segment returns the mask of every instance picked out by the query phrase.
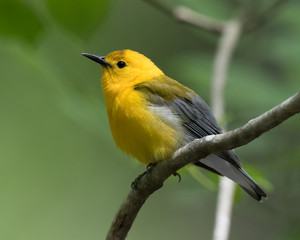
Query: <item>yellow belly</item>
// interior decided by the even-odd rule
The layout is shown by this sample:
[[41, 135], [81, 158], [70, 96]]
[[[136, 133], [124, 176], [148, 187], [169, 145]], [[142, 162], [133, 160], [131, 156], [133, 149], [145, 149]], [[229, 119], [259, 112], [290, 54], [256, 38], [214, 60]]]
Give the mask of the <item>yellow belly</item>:
[[[170, 158], [175, 150], [179, 147], [181, 140], [181, 134], [171, 126], [158, 115], [151, 112], [145, 100], [142, 99], [141, 95], [133, 90], [129, 92], [124, 92], [121, 96], [120, 94], [112, 101], [106, 103], [112, 135], [117, 146], [123, 151], [137, 159], [141, 162], [147, 164]], [[111, 97], [107, 99], [112, 99]]]

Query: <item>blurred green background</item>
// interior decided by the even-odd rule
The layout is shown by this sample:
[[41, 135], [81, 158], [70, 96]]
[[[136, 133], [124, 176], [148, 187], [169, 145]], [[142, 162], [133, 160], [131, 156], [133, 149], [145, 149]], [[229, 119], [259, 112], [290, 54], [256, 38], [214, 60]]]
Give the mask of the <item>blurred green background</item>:
[[[113, 218], [121, 202], [130, 190], [130, 182], [146, 168], [119, 151], [115, 146], [110, 132], [100, 84], [101, 70], [99, 66], [79, 54], [83, 52], [105, 55], [114, 50], [128, 48], [141, 52], [150, 58], [168, 75], [193, 89], [209, 102], [210, 82], [218, 35], [181, 24], [141, 0], [87, 0], [83, 1], [59, 0], [0, 0], [0, 155], [1, 159], [0, 178], [0, 240], [51, 240], [104, 239]], [[300, 63], [300, 2], [295, 0], [283, 4], [274, 16], [258, 29], [243, 36], [230, 67], [226, 97], [228, 129], [236, 128], [281, 102], [299, 90]], [[295, 116], [246, 146], [236, 149], [247, 170], [268, 193], [269, 199], [260, 204], [239, 189], [236, 193], [230, 239], [300, 240], [300, 187], [300, 131], [299, 116]], [[170, 178], [162, 189], [152, 195], [140, 212], [129, 234], [128, 239], [144, 240], [157, 239], [211, 239], [213, 228], [217, 190], [210, 190], [204, 182], [195, 180], [186, 170], [181, 170], [183, 180], [179, 185], [176, 178]], [[220, 19], [229, 19], [246, 1], [239, 0], [178, 0], [172, 2], [186, 5], [207, 15]], [[217, 177], [203, 171], [195, 173], [204, 175], [216, 187]], [[261, 11], [274, 1], [257, 1], [257, 11]]]

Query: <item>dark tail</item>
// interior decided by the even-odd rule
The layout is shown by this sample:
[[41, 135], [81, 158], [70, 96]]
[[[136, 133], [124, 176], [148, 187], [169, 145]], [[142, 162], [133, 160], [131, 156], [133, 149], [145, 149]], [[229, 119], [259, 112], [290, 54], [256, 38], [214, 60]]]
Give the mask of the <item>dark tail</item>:
[[[201, 167], [218, 174], [222, 176], [226, 176], [227, 177], [241, 186], [250, 196], [259, 201], [263, 198], [267, 197], [266, 193], [262, 190], [250, 176], [245, 172], [240, 164], [238, 159], [232, 151], [228, 151], [217, 155], [211, 155], [206, 158], [202, 159], [194, 164]], [[227, 160], [230, 155], [230, 162]], [[223, 158], [226, 157], [226, 160]], [[235, 159], [233, 159], [233, 155]]]

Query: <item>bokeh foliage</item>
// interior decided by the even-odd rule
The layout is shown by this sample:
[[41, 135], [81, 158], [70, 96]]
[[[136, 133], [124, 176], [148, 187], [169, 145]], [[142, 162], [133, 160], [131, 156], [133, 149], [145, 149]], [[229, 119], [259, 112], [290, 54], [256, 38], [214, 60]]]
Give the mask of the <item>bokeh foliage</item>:
[[[103, 239], [119, 205], [129, 190], [131, 181], [145, 168], [116, 149], [110, 133], [99, 80], [101, 75], [100, 68], [80, 55], [81, 51], [104, 55], [113, 50], [127, 48], [139, 51], [152, 59], [165, 73], [192, 88], [209, 102], [210, 84], [213, 62], [218, 36], [204, 31], [180, 24], [144, 2], [139, 0], [96, 0], [82, 1], [52, 0], [42, 1], [0, 0], [0, 150], [1, 164], [0, 184], [1, 192], [0, 205], [1, 210], [0, 225], [1, 239], [50, 240]], [[228, 86], [226, 90], [226, 119], [229, 130], [237, 127], [274, 106], [299, 90], [300, 28], [300, 2], [295, 0], [286, 3], [264, 24], [257, 29], [244, 35], [241, 40], [230, 68]], [[261, 204], [254, 201], [241, 191], [237, 191], [234, 209], [231, 239], [246, 239], [294, 240], [299, 239], [300, 210], [298, 206], [300, 174], [300, 130], [298, 115], [248, 145], [236, 150], [249, 172], [269, 192], [269, 199]], [[129, 235], [128, 239], [210, 239], [213, 227], [216, 192], [197, 181], [183, 170], [183, 182], [176, 184], [177, 179], [170, 178], [163, 188], [152, 196], [140, 213]], [[237, 0], [180, 0], [168, 2], [183, 4], [210, 16], [220, 19], [227, 19], [235, 15], [247, 1]], [[257, 11], [263, 12], [274, 0], [257, 1]], [[217, 177], [206, 172], [200, 172], [216, 184]]]

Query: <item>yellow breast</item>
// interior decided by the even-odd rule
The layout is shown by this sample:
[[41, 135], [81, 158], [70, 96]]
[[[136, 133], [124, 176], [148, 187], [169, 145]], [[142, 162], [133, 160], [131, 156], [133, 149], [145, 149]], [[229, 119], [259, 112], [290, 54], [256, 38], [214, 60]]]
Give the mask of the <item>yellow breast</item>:
[[140, 161], [147, 164], [170, 158], [174, 151], [178, 148], [181, 141], [181, 138], [178, 132], [168, 124], [164, 120], [160, 115], [151, 110], [146, 102], [138, 92], [132, 89], [126, 89], [113, 96], [107, 92], [105, 93], [106, 103], [110, 126], [112, 134], [117, 146], [122, 150]]

